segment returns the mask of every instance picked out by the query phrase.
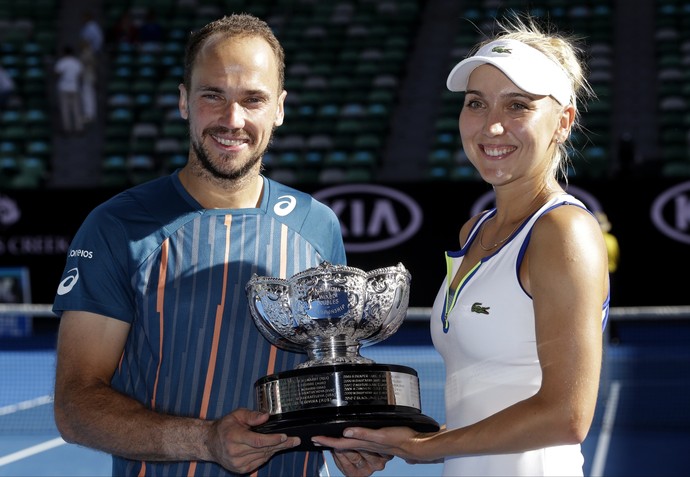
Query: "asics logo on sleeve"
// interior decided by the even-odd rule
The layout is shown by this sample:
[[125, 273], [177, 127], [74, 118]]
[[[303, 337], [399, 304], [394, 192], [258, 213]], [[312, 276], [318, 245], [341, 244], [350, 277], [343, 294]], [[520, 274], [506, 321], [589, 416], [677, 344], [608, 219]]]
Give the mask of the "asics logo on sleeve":
[[296, 197], [289, 195], [285, 195], [278, 198], [283, 200], [281, 200], [276, 203], [273, 208], [274, 213], [279, 216], [286, 216], [295, 209], [296, 205]]
[[66, 276], [60, 283], [58, 287], [57, 294], [60, 295], [64, 295], [70, 292], [79, 279], [79, 273], [77, 268], [73, 268], [68, 271]]

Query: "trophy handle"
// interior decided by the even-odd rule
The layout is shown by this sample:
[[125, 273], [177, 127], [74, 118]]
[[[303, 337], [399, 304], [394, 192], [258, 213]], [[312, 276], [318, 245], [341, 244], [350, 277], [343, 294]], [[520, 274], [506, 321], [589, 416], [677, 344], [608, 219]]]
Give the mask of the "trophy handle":
[[259, 277], [254, 275], [247, 284], [246, 289], [248, 293], [248, 302], [250, 311], [255, 323], [265, 338], [278, 347], [296, 352], [305, 353], [302, 344], [292, 339], [296, 323], [292, 315], [290, 304], [289, 285], [287, 281], [279, 278], [267, 277]]
[[371, 271], [368, 275], [367, 286], [367, 306], [365, 310], [365, 316], [376, 316], [380, 324], [378, 332], [360, 342], [362, 347], [371, 345], [385, 340], [399, 329], [407, 313], [409, 302], [411, 275], [402, 264], [393, 267], [387, 267]]

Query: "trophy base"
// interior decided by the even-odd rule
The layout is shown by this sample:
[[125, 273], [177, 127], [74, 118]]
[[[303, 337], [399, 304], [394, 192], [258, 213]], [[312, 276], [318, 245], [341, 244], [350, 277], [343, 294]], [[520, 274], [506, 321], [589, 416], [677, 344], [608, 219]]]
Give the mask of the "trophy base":
[[327, 417], [314, 415], [271, 421], [252, 429], [256, 432], [265, 433], [284, 433], [289, 436], [296, 436], [301, 438], [301, 444], [291, 450], [327, 450], [328, 447], [314, 445], [311, 440], [312, 436], [320, 435], [331, 437], [342, 437], [343, 430], [348, 427], [364, 427], [374, 429], [396, 426], [410, 427], [420, 432], [435, 432], [439, 430], [439, 424], [431, 418], [422, 414], [405, 414], [390, 412], [370, 413], [366, 412], [354, 412], [350, 415], [343, 413], [337, 416]]
[[259, 411], [269, 413], [269, 421], [252, 429], [262, 433], [284, 433], [290, 436], [299, 436], [302, 442], [298, 449], [309, 450], [321, 450], [325, 448], [312, 445], [311, 437], [317, 435], [340, 437], [346, 427], [378, 428], [396, 426], [410, 427], [420, 432], [436, 432], [441, 427], [435, 420], [421, 413], [420, 406], [419, 381], [415, 370], [406, 366], [374, 364], [337, 364], [294, 370], [267, 376], [258, 380], [255, 386]]

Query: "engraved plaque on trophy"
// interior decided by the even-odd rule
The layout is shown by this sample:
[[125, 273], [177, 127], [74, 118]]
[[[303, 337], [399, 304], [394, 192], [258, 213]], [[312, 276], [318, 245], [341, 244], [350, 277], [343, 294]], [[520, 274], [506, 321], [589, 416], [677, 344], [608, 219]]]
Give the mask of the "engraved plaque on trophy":
[[305, 270], [287, 279], [253, 275], [246, 288], [251, 314], [262, 335], [279, 348], [308, 354], [308, 360], [294, 369], [266, 376], [256, 381], [255, 388], [257, 409], [270, 415], [269, 421], [253, 430], [264, 433], [282, 433], [299, 436], [302, 441], [301, 448], [313, 448], [310, 437], [314, 435], [341, 436], [343, 428], [353, 426], [375, 428], [405, 425], [424, 433], [439, 430], [439, 423], [422, 413], [418, 375], [414, 369], [403, 365], [378, 364], [360, 354], [360, 348], [382, 341], [397, 331], [407, 313], [411, 275], [402, 264], [366, 272], [358, 268], [322, 262], [319, 266]]

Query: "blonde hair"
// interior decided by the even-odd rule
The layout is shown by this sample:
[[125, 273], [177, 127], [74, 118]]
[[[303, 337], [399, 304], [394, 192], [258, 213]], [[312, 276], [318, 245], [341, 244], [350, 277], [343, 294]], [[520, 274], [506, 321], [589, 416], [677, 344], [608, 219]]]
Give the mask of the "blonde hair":
[[[586, 104], [587, 100], [595, 99], [596, 96], [586, 77], [588, 72], [585, 60], [585, 51], [581, 44], [583, 38], [573, 35], [568, 35], [556, 31], [554, 26], [544, 21], [540, 24], [536, 18], [524, 13], [517, 13], [513, 12], [512, 16], [496, 21], [497, 32], [494, 36], [483, 41], [475, 46], [475, 52], [486, 44], [499, 39], [510, 39], [522, 42], [538, 50], [562, 67], [571, 83], [573, 94], [571, 102], [575, 109], [575, 117], [571, 130], [581, 130], [579, 104]], [[552, 172], [555, 177], [560, 173], [566, 181], [568, 167], [571, 162], [567, 152], [571, 149], [570, 134], [568, 138], [557, 146], [553, 157]]]

